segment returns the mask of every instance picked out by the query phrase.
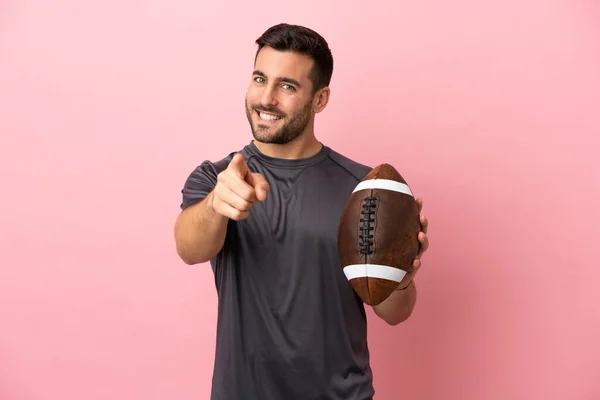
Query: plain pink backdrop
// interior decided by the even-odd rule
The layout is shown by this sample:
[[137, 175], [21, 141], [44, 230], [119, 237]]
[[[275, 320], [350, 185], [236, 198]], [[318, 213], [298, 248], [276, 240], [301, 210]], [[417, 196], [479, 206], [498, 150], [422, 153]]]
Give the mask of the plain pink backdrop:
[[309, 25], [329, 40], [335, 59], [331, 102], [316, 124], [321, 141], [363, 163], [391, 162], [406, 176], [417, 195], [424, 198], [432, 242], [418, 279], [420, 298], [413, 318], [398, 327], [387, 327], [369, 312], [371, 348], [378, 400], [600, 400], [600, 267], [599, 222], [600, 7], [592, 1], [392, 1], [302, 3], [222, 1], [218, 2], [116, 0], [101, 1], [0, 1], [0, 210], [0, 400], [191, 400], [208, 398], [213, 360], [216, 308], [214, 281], [208, 265], [188, 267], [176, 257], [172, 232], [185, 178], [203, 159], [218, 159], [251, 140], [242, 102], [252, 68], [255, 38], [271, 25], [282, 21]]

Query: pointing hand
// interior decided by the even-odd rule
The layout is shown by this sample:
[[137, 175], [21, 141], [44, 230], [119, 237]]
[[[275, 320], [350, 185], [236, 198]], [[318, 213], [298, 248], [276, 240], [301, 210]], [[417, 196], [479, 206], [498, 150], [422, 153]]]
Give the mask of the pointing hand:
[[264, 201], [270, 189], [269, 185], [265, 179], [261, 174], [251, 172], [248, 167], [242, 155], [238, 153], [233, 158], [226, 169], [217, 175], [217, 183], [214, 189], [213, 194], [212, 207], [217, 213], [234, 220], [241, 220], [247, 218], [251, 208], [256, 201]]

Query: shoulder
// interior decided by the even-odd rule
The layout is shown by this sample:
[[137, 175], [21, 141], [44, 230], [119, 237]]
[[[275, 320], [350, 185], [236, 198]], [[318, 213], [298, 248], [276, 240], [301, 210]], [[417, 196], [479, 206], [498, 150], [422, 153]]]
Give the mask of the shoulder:
[[346, 156], [330, 148], [329, 147], [328, 158], [348, 174], [358, 181], [360, 181], [371, 171], [372, 167], [368, 165], [361, 163]]
[[219, 173], [226, 169], [229, 163], [233, 157], [237, 152], [232, 152], [222, 158], [214, 160], [208, 159], [204, 160], [192, 170], [188, 177], [187, 183], [189, 183], [195, 179], [205, 179], [216, 182], [216, 178]]
[[237, 150], [231, 152], [227, 154], [221, 158], [213, 159], [207, 159], [203, 160], [200, 164], [195, 167], [189, 176], [199, 175], [203, 175], [216, 180], [216, 176], [220, 173], [225, 170], [231, 161], [235, 154], [241, 153], [246, 160], [253, 156], [247, 145]]
[[244, 152], [245, 148], [241, 150], [232, 152], [218, 159], [213, 160], [205, 159], [189, 173], [181, 191], [182, 197], [181, 209], [184, 209], [202, 200], [212, 191], [216, 184], [218, 174], [226, 169], [234, 155], [239, 152]]

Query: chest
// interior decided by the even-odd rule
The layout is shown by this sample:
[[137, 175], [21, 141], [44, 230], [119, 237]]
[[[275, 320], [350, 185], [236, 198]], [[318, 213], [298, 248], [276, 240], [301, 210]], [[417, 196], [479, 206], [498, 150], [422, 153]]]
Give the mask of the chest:
[[271, 189], [265, 201], [254, 204], [247, 219], [233, 223], [227, 238], [227, 253], [231, 258], [234, 268], [233, 272], [239, 282], [244, 282], [248, 288], [252, 288], [254, 294], [272, 308], [285, 313], [293, 298], [313, 298], [321, 290], [327, 293], [345, 288], [347, 284], [339, 262], [337, 243], [337, 231], [342, 211], [355, 184], [349, 178], [347, 183], [329, 174], [304, 171], [304, 175], [283, 178], [264, 173]]
[[313, 171], [291, 171], [286, 174], [272, 174], [267, 171], [264, 175], [272, 188], [265, 201], [257, 203], [252, 207], [249, 217], [237, 224], [236, 229], [240, 240], [258, 245], [268, 244], [284, 251], [298, 251], [317, 248], [333, 252], [337, 252], [337, 231], [340, 217], [354, 183], [345, 183], [326, 173], [317, 173]]

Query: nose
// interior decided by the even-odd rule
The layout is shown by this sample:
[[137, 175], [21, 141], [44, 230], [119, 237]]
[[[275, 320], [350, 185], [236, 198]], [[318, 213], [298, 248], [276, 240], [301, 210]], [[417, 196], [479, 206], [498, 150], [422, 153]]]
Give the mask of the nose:
[[271, 86], [268, 86], [264, 88], [261, 99], [261, 104], [265, 107], [277, 106], [277, 100], [275, 88]]

